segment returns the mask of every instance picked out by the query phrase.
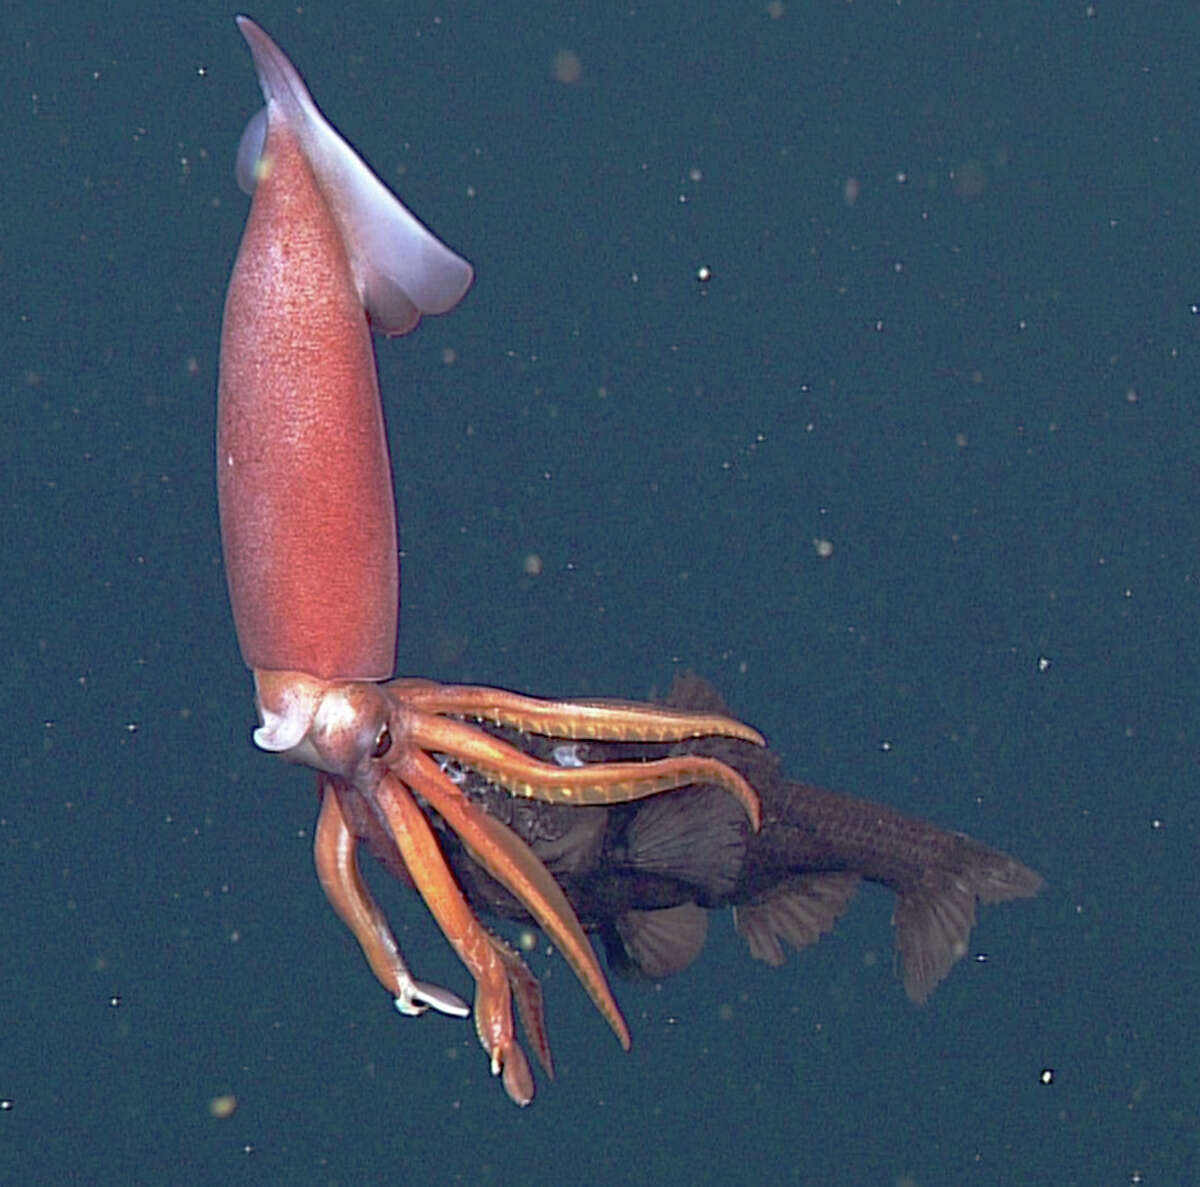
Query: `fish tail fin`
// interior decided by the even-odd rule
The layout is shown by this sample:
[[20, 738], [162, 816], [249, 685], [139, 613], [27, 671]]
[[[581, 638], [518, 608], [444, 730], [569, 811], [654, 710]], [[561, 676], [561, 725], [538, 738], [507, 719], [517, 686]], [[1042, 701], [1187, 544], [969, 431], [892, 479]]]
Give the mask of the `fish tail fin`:
[[1010, 856], [963, 837], [958, 859], [951, 868], [936, 866], [927, 868], [917, 884], [899, 891], [892, 919], [905, 990], [915, 1004], [923, 1004], [937, 985], [968, 950], [969, 936], [976, 922], [976, 906], [1033, 896], [1043, 887], [1042, 877]]

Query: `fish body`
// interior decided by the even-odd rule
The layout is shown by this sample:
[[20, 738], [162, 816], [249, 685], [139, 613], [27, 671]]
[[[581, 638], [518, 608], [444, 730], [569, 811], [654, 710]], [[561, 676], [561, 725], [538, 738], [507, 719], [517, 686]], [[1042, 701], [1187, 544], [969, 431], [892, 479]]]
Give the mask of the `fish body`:
[[[563, 743], [510, 734], [507, 739], [546, 760], [571, 763], [660, 757], [668, 753], [702, 753], [726, 762], [751, 782], [762, 802], [762, 828], [754, 833], [736, 802], [720, 788], [695, 785], [616, 807], [564, 807], [515, 798], [468, 770], [454, 772], [465, 793], [529, 844], [566, 893], [585, 929], [600, 936], [610, 963], [619, 972], [658, 979], [685, 968], [699, 956], [706, 937], [709, 912], [733, 908], [735, 924], [754, 957], [780, 966], [788, 949], [802, 949], [833, 928], [863, 880], [883, 885], [896, 895], [893, 923], [906, 993], [920, 1005], [966, 952], [978, 905], [1035, 896], [1044, 880], [1015, 858], [966, 836], [883, 805], [788, 778], [774, 752], [736, 740], [702, 739], [658, 747], [632, 743]], [[454, 872], [475, 909], [505, 918], [527, 920], [523, 907], [481, 869], [448, 832], [443, 839]], [[695, 676], [678, 680], [668, 702], [681, 708], [725, 710], [713, 688]]]

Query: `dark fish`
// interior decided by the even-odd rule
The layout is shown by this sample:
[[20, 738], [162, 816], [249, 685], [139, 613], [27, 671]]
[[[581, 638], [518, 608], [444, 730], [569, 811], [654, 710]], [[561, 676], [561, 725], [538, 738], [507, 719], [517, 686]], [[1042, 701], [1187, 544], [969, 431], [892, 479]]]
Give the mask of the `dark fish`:
[[[757, 790], [764, 808], [761, 832], [750, 832], [744, 811], [723, 789], [697, 785], [614, 807], [559, 807], [516, 798], [470, 771], [452, 772], [466, 794], [523, 837], [561, 885], [584, 926], [601, 937], [610, 963], [620, 972], [659, 979], [690, 965], [704, 946], [709, 911], [732, 907], [738, 932], [747, 940], [751, 955], [775, 966], [784, 963], [786, 946], [800, 950], [831, 929], [847, 908], [861, 879], [881, 883], [897, 895], [893, 919], [907, 996], [921, 1004], [966, 951], [978, 905], [1034, 896], [1043, 879], [1014, 858], [965, 836], [863, 799], [828, 791], [785, 777], [776, 754], [735, 740], [702, 739], [671, 745], [560, 742], [495, 731], [540, 758], [565, 764], [693, 752], [717, 757], [739, 770]], [[447, 857], [475, 910], [527, 921], [524, 907], [472, 860], [451, 831], [441, 830]], [[678, 677], [668, 704], [727, 712], [714, 688], [697, 676]]]

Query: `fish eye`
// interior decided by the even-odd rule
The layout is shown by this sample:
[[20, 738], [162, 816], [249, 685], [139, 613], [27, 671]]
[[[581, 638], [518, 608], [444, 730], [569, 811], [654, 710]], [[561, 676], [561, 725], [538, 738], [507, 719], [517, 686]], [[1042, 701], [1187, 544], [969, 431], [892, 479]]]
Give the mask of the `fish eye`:
[[554, 763], [560, 767], [567, 768], [581, 768], [587, 764], [583, 754], [584, 743], [577, 741], [561, 743], [553, 747], [552, 756]]

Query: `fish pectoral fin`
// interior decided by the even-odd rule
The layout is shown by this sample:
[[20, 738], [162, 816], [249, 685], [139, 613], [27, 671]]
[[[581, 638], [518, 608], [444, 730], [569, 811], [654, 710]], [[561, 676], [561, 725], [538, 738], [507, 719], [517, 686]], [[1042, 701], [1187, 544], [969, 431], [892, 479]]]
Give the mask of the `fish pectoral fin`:
[[746, 820], [739, 804], [721, 789], [705, 786], [680, 790], [647, 800], [632, 817], [625, 836], [625, 862], [638, 873], [680, 880], [696, 887], [702, 900], [718, 900], [731, 892], [741, 872], [746, 852]]

